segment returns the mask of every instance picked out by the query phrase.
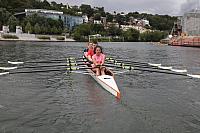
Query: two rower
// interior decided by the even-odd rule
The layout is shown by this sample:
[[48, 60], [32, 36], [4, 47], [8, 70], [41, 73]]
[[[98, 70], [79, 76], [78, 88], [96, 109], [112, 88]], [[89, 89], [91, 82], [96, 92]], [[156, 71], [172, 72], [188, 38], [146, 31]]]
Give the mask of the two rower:
[[93, 41], [93, 43], [88, 43], [88, 49], [87, 53], [84, 53], [85, 56], [89, 61], [90, 62], [94, 63], [92, 65], [92, 67], [94, 67], [93, 71], [95, 72], [97, 76], [101, 75], [105, 75], [105, 72], [109, 72], [111, 75], [115, 75], [108, 69], [104, 67], [106, 66], [103, 66], [103, 65], [105, 61], [105, 55], [103, 53], [102, 48], [100, 45], [99, 47], [97, 41]]

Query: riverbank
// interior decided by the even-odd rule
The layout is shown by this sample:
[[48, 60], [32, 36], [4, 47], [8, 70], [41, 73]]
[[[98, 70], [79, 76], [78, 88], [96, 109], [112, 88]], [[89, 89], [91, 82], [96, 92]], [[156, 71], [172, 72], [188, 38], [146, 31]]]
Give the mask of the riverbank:
[[[3, 34], [4, 33], [0, 34], [0, 41], [29, 41], [44, 42], [74, 42], [75, 40], [71, 38], [66, 38], [65, 36], [51, 35], [44, 35], [28, 34], [21, 34], [9, 33]], [[3, 38], [3, 35], [10, 35], [15, 36], [19, 39], [7, 38]]]

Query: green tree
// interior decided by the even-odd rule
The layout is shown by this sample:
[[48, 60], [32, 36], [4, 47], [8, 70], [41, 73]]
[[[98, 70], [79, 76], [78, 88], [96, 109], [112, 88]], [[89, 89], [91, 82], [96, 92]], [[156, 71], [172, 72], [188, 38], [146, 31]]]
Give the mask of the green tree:
[[128, 29], [128, 30], [123, 33], [123, 34], [125, 41], [131, 42], [135, 42], [139, 40], [139, 36], [140, 34], [138, 30], [134, 29]]
[[105, 17], [106, 15], [104, 9], [104, 7], [93, 7], [95, 8], [94, 13], [95, 15], [96, 13], [100, 14], [100, 15]]
[[95, 15], [94, 13], [94, 20], [101, 20], [101, 14], [100, 13], [96, 13]]
[[113, 18], [113, 14], [112, 16], [111, 14], [107, 12], [106, 15], [106, 21], [108, 22], [112, 22], [114, 17]]
[[104, 32], [105, 30], [103, 25], [101, 24], [93, 24], [92, 23], [91, 28], [92, 33], [90, 34], [99, 34], [100, 32]]
[[62, 34], [63, 30], [61, 27], [58, 27], [58, 34]]
[[93, 10], [90, 5], [82, 4], [80, 7], [80, 8], [83, 13], [83, 14], [87, 14], [89, 18], [90, 17], [93, 15]]
[[107, 30], [109, 36], [120, 36], [122, 34], [122, 30], [118, 27], [117, 27], [113, 24], [109, 26]]
[[15, 16], [14, 18], [13, 14], [8, 20], [7, 25], [9, 25], [9, 29], [11, 32], [15, 32], [16, 31], [16, 27], [19, 23], [19, 22]]
[[167, 32], [157, 31], [146, 31], [148, 32], [141, 33], [140, 36], [140, 40], [146, 42], [159, 42], [159, 41], [167, 36]]
[[11, 15], [5, 8], [0, 8], [0, 28], [1, 30], [2, 26], [7, 24], [7, 22]]
[[42, 5], [44, 9], [50, 9], [50, 4], [47, 0], [43, 0], [42, 4], [40, 5]]
[[47, 27], [43, 25], [39, 28], [41, 29], [41, 34], [51, 34], [51, 28], [47, 28]]
[[58, 30], [57, 27], [53, 26], [51, 30], [51, 33], [54, 34], [58, 34]]
[[33, 32], [32, 28], [33, 29], [31, 24], [32, 23], [28, 22], [25, 27], [25, 32], [28, 33], [32, 33]]
[[82, 24], [78, 26], [78, 28], [77, 26], [73, 32], [75, 41], [76, 40], [80, 40], [80, 41], [84, 40], [88, 40], [85, 38], [89, 38], [87, 37], [92, 34], [91, 29], [91, 25], [89, 24]]
[[34, 30], [35, 34], [40, 34], [41, 32], [41, 31], [40, 27], [38, 23], [36, 23], [34, 27]]

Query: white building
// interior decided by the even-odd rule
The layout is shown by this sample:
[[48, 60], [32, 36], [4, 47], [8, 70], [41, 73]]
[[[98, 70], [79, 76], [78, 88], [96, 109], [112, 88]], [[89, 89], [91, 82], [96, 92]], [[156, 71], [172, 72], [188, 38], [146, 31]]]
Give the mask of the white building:
[[9, 26], [3, 26], [2, 28], [2, 32], [5, 33], [9, 33]]
[[82, 18], [83, 16], [83, 21], [84, 23], [88, 23], [89, 21], [89, 19], [87, 15], [83, 15]]
[[94, 20], [94, 24], [102, 24], [101, 21], [102, 20]]
[[71, 30], [76, 26], [82, 24], [83, 22], [83, 17], [78, 16], [74, 16], [63, 14], [63, 12], [56, 11], [54, 10], [38, 9], [25, 9], [26, 16], [31, 15], [35, 13], [36, 13], [41, 16], [48, 18], [55, 19], [53, 20], [57, 20], [61, 19], [63, 22], [65, 27], [69, 28]]
[[147, 25], [150, 26], [149, 21], [145, 19], [140, 20], [142, 21], [143, 26]]
[[16, 34], [22, 34], [23, 33], [22, 28], [21, 26], [16, 26]]
[[39, 9], [25, 9], [25, 12], [28, 13], [39, 13], [52, 14], [58, 14], [62, 15], [64, 13], [62, 12], [53, 10]]

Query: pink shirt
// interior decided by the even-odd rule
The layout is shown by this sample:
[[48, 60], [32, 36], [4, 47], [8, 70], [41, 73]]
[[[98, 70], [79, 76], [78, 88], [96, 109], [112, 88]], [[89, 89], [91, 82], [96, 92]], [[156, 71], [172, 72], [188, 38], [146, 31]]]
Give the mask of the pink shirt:
[[99, 64], [103, 63], [105, 59], [105, 55], [101, 53], [98, 57], [95, 53], [92, 57], [92, 60], [95, 60], [97, 64]]

